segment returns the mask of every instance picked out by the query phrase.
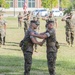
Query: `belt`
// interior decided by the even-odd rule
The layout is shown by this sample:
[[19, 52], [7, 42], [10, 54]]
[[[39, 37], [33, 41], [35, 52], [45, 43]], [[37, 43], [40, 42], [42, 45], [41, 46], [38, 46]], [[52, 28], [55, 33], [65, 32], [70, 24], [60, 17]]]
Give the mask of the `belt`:
[[55, 42], [50, 42], [52, 43], [47, 44], [47, 46], [55, 46]]
[[29, 46], [33, 46], [33, 44], [29, 43], [28, 44]]

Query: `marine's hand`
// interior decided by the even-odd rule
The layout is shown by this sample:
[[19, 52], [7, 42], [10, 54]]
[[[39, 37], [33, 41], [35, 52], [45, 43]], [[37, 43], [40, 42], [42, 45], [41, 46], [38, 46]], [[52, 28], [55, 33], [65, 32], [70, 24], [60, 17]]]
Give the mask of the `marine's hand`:
[[40, 41], [39, 44], [41, 47], [45, 41], [45, 39], [43, 39], [41, 43]]
[[42, 46], [44, 44], [41, 42], [39, 42], [39, 45]]

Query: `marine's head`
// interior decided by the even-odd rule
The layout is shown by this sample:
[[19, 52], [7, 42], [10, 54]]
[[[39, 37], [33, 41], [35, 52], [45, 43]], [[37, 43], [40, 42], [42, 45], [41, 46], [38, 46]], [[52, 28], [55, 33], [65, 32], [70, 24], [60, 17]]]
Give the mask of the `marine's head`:
[[73, 15], [71, 12], [67, 14], [69, 20], [70, 19], [71, 19]]
[[36, 17], [34, 15], [33, 20], [36, 21]]
[[51, 10], [49, 16], [52, 17], [53, 16], [53, 12]]
[[32, 20], [30, 23], [33, 28], [36, 29], [37, 29], [38, 26], [37, 21]]
[[52, 29], [54, 26], [54, 21], [48, 21], [47, 23], [47, 27], [48, 29]]
[[19, 15], [21, 15], [21, 12], [19, 12]]

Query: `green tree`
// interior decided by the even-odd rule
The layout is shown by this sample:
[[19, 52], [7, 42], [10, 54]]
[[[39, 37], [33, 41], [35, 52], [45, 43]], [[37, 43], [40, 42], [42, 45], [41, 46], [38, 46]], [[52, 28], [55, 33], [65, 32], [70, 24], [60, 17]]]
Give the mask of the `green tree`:
[[70, 0], [61, 0], [61, 7], [63, 8], [67, 8], [71, 6], [71, 4]]
[[58, 1], [56, 0], [42, 0], [42, 5], [44, 8], [48, 8], [51, 9], [57, 5], [58, 3]]
[[75, 9], [75, 0], [61, 0], [61, 4], [63, 5], [60, 5], [64, 8], [67, 8], [67, 10], [65, 10], [64, 14], [69, 13], [73, 10], [71, 9]]
[[72, 4], [72, 8], [75, 9], [75, 0], [70, 0]]
[[5, 1], [7, 0], [0, 0], [0, 7], [8, 8], [9, 6], [9, 4]]
[[[58, 4], [60, 5], [60, 7], [62, 7], [62, 8], [68, 8], [71, 7], [71, 6], [75, 8], [75, 0], [42, 0], [42, 6], [46, 8], [50, 8], [50, 9], [59, 5]], [[59, 2], [59, 3], [58, 3]]]
[[72, 10], [72, 6], [69, 6], [64, 12], [64, 16], [66, 13], [70, 13]]

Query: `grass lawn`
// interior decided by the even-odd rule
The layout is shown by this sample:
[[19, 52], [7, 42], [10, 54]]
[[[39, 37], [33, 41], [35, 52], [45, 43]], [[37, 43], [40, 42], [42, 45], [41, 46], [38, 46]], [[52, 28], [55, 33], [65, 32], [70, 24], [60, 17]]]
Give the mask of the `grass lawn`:
[[[23, 39], [24, 35], [23, 25], [22, 28], [18, 28], [17, 18], [12, 17], [8, 17], [7, 19], [6, 17], [7, 22], [7, 26], [6, 39], [6, 44], [5, 46], [1, 46], [0, 51], [0, 75], [23, 75], [24, 69], [24, 60], [23, 60], [24, 58], [21, 50], [19, 46], [19, 42]], [[65, 27], [64, 29], [65, 23], [63, 22], [61, 22], [61, 18], [58, 18], [58, 28], [56, 29], [57, 39], [59, 41], [60, 45], [60, 49], [58, 51], [56, 65], [56, 75], [75, 75], [75, 40], [74, 42], [74, 46], [72, 47], [71, 47], [66, 44], [65, 37]], [[38, 46], [37, 53], [35, 51], [33, 54], [33, 60], [31, 72], [31, 75], [49, 75], [47, 65], [46, 52], [46, 48], [45, 43], [42, 47]], [[41, 20], [40, 32], [41, 32], [45, 31], [45, 22]]]

